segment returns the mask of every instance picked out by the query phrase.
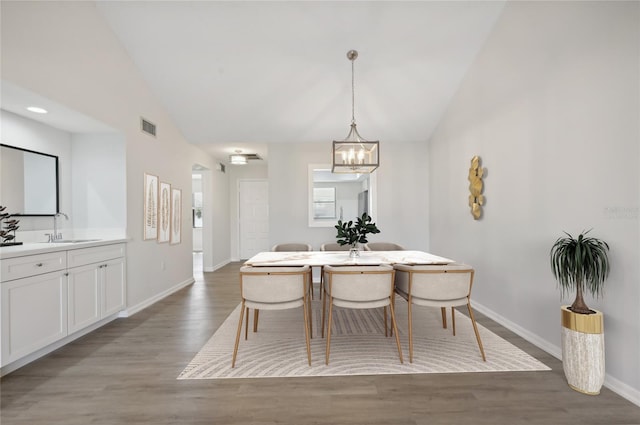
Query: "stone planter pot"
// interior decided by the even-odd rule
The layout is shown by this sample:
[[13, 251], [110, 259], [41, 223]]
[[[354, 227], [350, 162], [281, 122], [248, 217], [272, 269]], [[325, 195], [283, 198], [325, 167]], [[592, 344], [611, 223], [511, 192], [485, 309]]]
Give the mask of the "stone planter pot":
[[599, 394], [605, 378], [604, 336], [603, 317], [602, 313], [598, 311], [594, 314], [577, 314], [568, 309], [569, 306], [561, 306], [562, 328], [562, 359], [564, 372], [569, 385], [572, 389], [588, 395], [595, 395]]

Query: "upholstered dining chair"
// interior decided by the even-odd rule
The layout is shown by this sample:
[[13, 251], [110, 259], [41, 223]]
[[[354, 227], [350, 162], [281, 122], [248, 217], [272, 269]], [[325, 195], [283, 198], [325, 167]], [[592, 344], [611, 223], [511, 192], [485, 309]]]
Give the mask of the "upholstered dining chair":
[[259, 267], [243, 266], [240, 270], [240, 280], [242, 301], [231, 367], [235, 367], [243, 321], [245, 317], [245, 341], [248, 337], [249, 317], [249, 309], [254, 308], [254, 332], [257, 332], [259, 310], [279, 310], [303, 307], [304, 327], [308, 361], [311, 366], [310, 335], [311, 317], [310, 302], [308, 295], [308, 290], [310, 271], [309, 266], [293, 267]]
[[[312, 251], [313, 249], [311, 245], [306, 243], [291, 242], [289, 243], [285, 243], [275, 244], [270, 251], [275, 252], [299, 252]], [[312, 271], [310, 269], [309, 291], [313, 300], [314, 292], [312, 275]]]
[[370, 242], [365, 245], [365, 250], [372, 251], [394, 251], [405, 250], [405, 248], [400, 245], [395, 243], [385, 242]]
[[333, 310], [334, 306], [342, 308], [359, 309], [384, 308], [384, 318], [385, 336], [387, 336], [387, 318], [386, 307], [388, 306], [391, 312], [391, 326], [394, 331], [400, 362], [403, 363], [403, 357], [399, 339], [392, 297], [394, 292], [394, 268], [388, 265], [372, 266], [347, 266], [335, 267], [327, 265], [324, 269], [324, 285], [325, 293], [323, 297], [322, 328], [322, 336], [324, 332], [326, 305], [328, 300], [328, 317], [325, 362], [329, 364]]
[[[348, 251], [352, 248], [349, 244], [341, 245], [338, 243], [323, 243], [320, 247], [320, 251]], [[320, 282], [319, 289], [321, 297], [322, 297], [324, 285], [324, 269], [325, 268], [321, 267], [320, 272]]]
[[271, 250], [275, 252], [285, 252], [312, 251], [312, 247], [310, 244], [302, 243], [281, 243], [273, 246]]
[[349, 251], [351, 247], [349, 244], [341, 245], [337, 243], [325, 243], [320, 246], [320, 251]]
[[396, 264], [394, 268], [396, 272], [395, 277], [395, 292], [408, 302], [409, 359], [413, 362], [413, 342], [412, 309], [413, 305], [432, 307], [440, 307], [441, 311], [443, 327], [446, 328], [446, 308], [450, 306], [451, 312], [453, 333], [455, 337], [455, 314], [454, 307], [466, 305], [468, 309], [469, 314], [483, 361], [486, 361], [484, 350], [473, 313], [470, 300], [474, 274], [474, 269], [466, 264], [453, 264], [444, 265], [406, 265]]

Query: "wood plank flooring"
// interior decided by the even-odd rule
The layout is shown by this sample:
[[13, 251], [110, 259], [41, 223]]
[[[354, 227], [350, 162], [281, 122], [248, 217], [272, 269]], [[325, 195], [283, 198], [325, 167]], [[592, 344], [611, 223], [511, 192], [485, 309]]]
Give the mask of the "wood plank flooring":
[[384, 424], [407, 425], [472, 424], [541, 424], [550, 425], [575, 424], [640, 425], [640, 408], [604, 388], [599, 396], [586, 396], [568, 388], [559, 361], [478, 313], [478, 321], [551, 367], [553, 371], [541, 372], [296, 378], [282, 379], [176, 380], [177, 376], [239, 302], [238, 271], [240, 263], [232, 263], [217, 271], [197, 276], [197, 282], [128, 319], [120, 319], [4, 377], [0, 382], [1, 401], [0, 418], [1, 425], [78, 424], [250, 424], [254, 425], [289, 424]]

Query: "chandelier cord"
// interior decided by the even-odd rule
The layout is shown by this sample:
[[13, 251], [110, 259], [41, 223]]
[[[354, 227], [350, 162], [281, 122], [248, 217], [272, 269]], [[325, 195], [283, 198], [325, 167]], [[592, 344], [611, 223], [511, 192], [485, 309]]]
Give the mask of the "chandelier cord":
[[352, 71], [352, 120], [352, 124], [355, 124], [355, 95], [354, 70], [354, 66], [355, 58], [351, 59]]

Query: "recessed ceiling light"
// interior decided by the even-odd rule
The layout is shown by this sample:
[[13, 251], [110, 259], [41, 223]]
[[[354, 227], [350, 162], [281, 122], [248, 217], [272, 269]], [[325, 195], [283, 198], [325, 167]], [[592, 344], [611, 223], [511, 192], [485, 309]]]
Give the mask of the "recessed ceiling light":
[[45, 114], [49, 112], [47, 110], [40, 107], [34, 106], [30, 106], [26, 108], [26, 109], [32, 112], [40, 114]]

